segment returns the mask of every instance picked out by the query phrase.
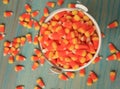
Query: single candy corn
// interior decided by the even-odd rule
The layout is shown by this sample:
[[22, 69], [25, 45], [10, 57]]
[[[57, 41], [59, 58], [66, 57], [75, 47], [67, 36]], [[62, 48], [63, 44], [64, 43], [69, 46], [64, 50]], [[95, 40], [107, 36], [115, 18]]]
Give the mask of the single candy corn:
[[5, 24], [0, 24], [0, 33], [4, 33], [5, 31]]
[[26, 41], [26, 36], [25, 38], [24, 36], [20, 38], [21, 42], [20, 40], [20, 45], [23, 46], [24, 46]]
[[26, 33], [26, 38], [29, 43], [32, 43], [32, 36], [29, 32], [27, 35]]
[[92, 63], [94, 64], [99, 62], [102, 58], [101, 56], [97, 56]]
[[38, 45], [38, 41], [39, 41], [38, 39], [38, 35], [36, 35], [33, 40], [33, 44], [36, 45]]
[[32, 10], [31, 6], [29, 4], [25, 4], [25, 9], [27, 12], [31, 12]]
[[16, 60], [19, 61], [25, 61], [26, 58], [22, 55], [18, 54], [20, 55], [16, 55]]
[[14, 62], [14, 56], [10, 55], [8, 59], [8, 63], [11, 64], [15, 63]]
[[87, 81], [87, 85], [90, 86], [93, 84], [93, 80], [92, 80], [91, 76], [88, 76]]
[[33, 88], [36, 89], [43, 89], [37, 85]]
[[109, 77], [110, 75], [110, 79], [113, 83], [114, 82], [116, 78], [116, 74], [117, 74], [115, 70], [113, 70], [111, 71]]
[[64, 0], [57, 0], [57, 5], [60, 6], [64, 3]]
[[112, 22], [109, 24], [108, 24], [107, 28], [111, 28], [110, 29], [118, 27], [118, 21], [114, 21]]
[[109, 43], [109, 49], [111, 53], [116, 53], [118, 51], [114, 45], [115, 44]]
[[46, 17], [44, 16], [42, 16], [39, 21], [40, 26], [43, 22], [44, 22]]
[[32, 70], [36, 70], [39, 66], [39, 62], [37, 61], [35, 61], [34, 63], [33, 61]]
[[39, 58], [40, 62], [40, 65], [43, 66], [45, 62], [45, 57], [44, 56], [40, 56]]
[[4, 13], [4, 17], [9, 17], [13, 15], [13, 12], [11, 11], [5, 11]]
[[25, 16], [24, 21], [29, 22], [31, 20], [31, 16], [30, 13], [26, 13]]
[[45, 4], [49, 7], [54, 8], [55, 7], [55, 3], [50, 1], [49, 1]]
[[0, 33], [0, 40], [3, 40], [5, 36], [6, 35], [2, 33], [1, 35]]
[[48, 8], [46, 6], [44, 9], [44, 15], [46, 18], [49, 14]]
[[70, 78], [74, 78], [75, 77], [75, 73], [73, 72], [65, 72], [65, 75], [69, 77]]
[[21, 21], [25, 20], [26, 16], [27, 13], [25, 13], [27, 12], [23, 13], [19, 16], [19, 20]]
[[10, 50], [10, 48], [8, 47], [4, 47], [3, 55], [5, 56], [9, 54]]
[[75, 8], [75, 4], [73, 3], [69, 3], [68, 6], [68, 8]]
[[37, 9], [35, 12], [34, 10], [31, 14], [32, 17], [34, 17], [38, 16], [39, 12]]
[[23, 27], [27, 27], [27, 22], [23, 21], [19, 21], [19, 24], [23, 26]]
[[79, 71], [79, 75], [82, 77], [84, 77], [86, 73], [85, 68], [84, 68]]
[[4, 47], [10, 47], [11, 46], [11, 42], [9, 41], [5, 41], [4, 43]]
[[119, 50], [116, 54], [117, 56], [117, 60], [120, 61], [120, 52]]
[[92, 78], [93, 82], [97, 82], [98, 78], [97, 74], [95, 72], [91, 71], [89, 75], [89, 76]]
[[22, 65], [16, 65], [15, 67], [15, 71], [18, 72], [23, 70], [24, 68], [24, 66]]
[[18, 48], [14, 50], [11, 54], [14, 56], [18, 55], [20, 51], [20, 49]]
[[14, 89], [24, 89], [24, 85], [20, 85], [16, 86], [16, 88]]
[[105, 59], [109, 61], [110, 61], [118, 59], [117, 58], [116, 54], [112, 54], [110, 55]]
[[29, 29], [31, 29], [33, 26], [34, 21], [32, 19], [28, 22], [27, 27]]
[[35, 54], [39, 57], [42, 56], [41, 50], [36, 48], [34, 50]]
[[64, 81], [68, 80], [68, 78], [65, 74], [62, 73], [58, 75], [58, 78], [62, 80], [66, 80]]
[[36, 81], [36, 82], [41, 88], [45, 88], [45, 84], [42, 78], [38, 78]]
[[32, 61], [38, 61], [39, 59], [40, 58], [36, 55], [32, 55], [31, 58]]
[[8, 4], [9, 2], [9, 0], [2, 0], [3, 4]]
[[35, 30], [39, 30], [40, 29], [40, 25], [39, 25], [38, 21], [34, 21], [34, 26]]

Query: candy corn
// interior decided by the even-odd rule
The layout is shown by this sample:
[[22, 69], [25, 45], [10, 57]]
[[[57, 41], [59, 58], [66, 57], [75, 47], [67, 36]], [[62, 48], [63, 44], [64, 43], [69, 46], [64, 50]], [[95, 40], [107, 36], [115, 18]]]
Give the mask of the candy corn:
[[15, 71], [18, 72], [24, 69], [24, 66], [22, 65], [16, 65], [15, 67]]
[[14, 56], [10, 55], [8, 59], [8, 63], [11, 64], [15, 63], [14, 62]]
[[23, 21], [19, 21], [19, 24], [23, 26], [23, 27], [27, 27], [27, 22]]
[[75, 77], [75, 73], [73, 72], [65, 72], [65, 75], [70, 78], [74, 78]]
[[41, 89], [41, 86], [40, 88], [37, 84], [34, 88], [35, 89]]
[[49, 7], [55, 8], [53, 7], [55, 7], [55, 3], [50, 1], [45, 4]]
[[9, 2], [9, 0], [2, 0], [3, 4], [8, 4]]
[[37, 9], [35, 12], [34, 10], [31, 14], [32, 17], [34, 17], [38, 16], [39, 12]]
[[38, 22], [36, 21], [34, 21], [34, 26], [35, 30], [39, 30], [40, 28], [40, 26]]
[[92, 71], [91, 71], [89, 75], [93, 81], [94, 82], [96, 82], [98, 79], [98, 77], [96, 73]]
[[110, 76], [110, 80], [113, 82], [114, 82], [116, 78], [116, 74], [117, 74], [115, 70], [111, 70], [113, 71], [110, 71], [110, 75], [108, 76]]
[[118, 51], [115, 46], [111, 43], [109, 43], [109, 49], [111, 53], [116, 53]]
[[20, 40], [21, 40], [20, 43], [21, 46], [25, 46], [24, 45], [26, 41], [26, 37], [21, 37]]
[[33, 40], [33, 44], [36, 45], [38, 45], [38, 35], [36, 35]]
[[24, 89], [24, 85], [20, 85], [16, 86], [16, 88], [14, 89]]
[[43, 66], [45, 62], [45, 57], [44, 56], [40, 56], [39, 61], [40, 59], [40, 65]]
[[93, 80], [92, 80], [91, 76], [88, 76], [87, 81], [87, 85], [90, 86], [93, 84]]
[[5, 36], [6, 35], [2, 33], [1, 35], [0, 33], [0, 40], [3, 40]]
[[109, 61], [110, 61], [118, 59], [117, 58], [116, 54], [112, 54], [110, 55], [105, 59]]
[[44, 21], [46, 17], [44, 16], [42, 16], [39, 21], [40, 26]]
[[32, 19], [28, 22], [27, 27], [29, 29], [31, 29], [33, 26], [34, 21]]
[[8, 47], [4, 47], [3, 55], [5, 56], [9, 54], [10, 50], [10, 48]]
[[120, 51], [116, 53], [117, 57], [117, 60], [120, 61]]
[[13, 12], [11, 11], [5, 11], [4, 13], [4, 17], [9, 17], [13, 15]]
[[68, 80], [68, 78], [65, 74], [62, 73], [58, 75], [58, 78], [62, 80], [66, 80], [64, 81]]
[[36, 55], [32, 55], [31, 58], [32, 61], [38, 61], [39, 59], [40, 58]]
[[94, 64], [99, 62], [102, 58], [101, 56], [97, 56], [92, 63]]
[[27, 12], [31, 12], [32, 10], [31, 6], [29, 4], [25, 4], [25, 9]]
[[34, 63], [33, 61], [32, 70], [36, 70], [39, 66], [39, 62], [37, 61], [35, 61]]
[[0, 33], [4, 33], [5, 31], [5, 24], [0, 24]]
[[118, 21], [114, 21], [112, 22], [109, 24], [108, 24], [107, 28], [111, 28], [110, 29], [118, 27]]
[[25, 20], [26, 16], [27, 13], [25, 13], [27, 12], [23, 13], [19, 16], [19, 20], [21, 21]]
[[43, 80], [41, 79], [43, 78], [38, 78], [36, 82], [37, 82], [37, 83], [41, 88], [45, 88], [45, 84]]
[[29, 43], [32, 43], [32, 36], [29, 32], [27, 35], [26, 33], [26, 38]]
[[48, 8], [46, 6], [44, 9], [44, 15], [46, 18], [49, 14]]
[[16, 55], [16, 60], [19, 61], [25, 61], [26, 58], [22, 55]]
[[75, 8], [75, 4], [71, 3], [69, 3], [68, 6], [68, 8]]
[[10, 47], [11, 46], [11, 42], [7, 41], [4, 42], [4, 47]]
[[36, 48], [34, 50], [35, 54], [39, 57], [42, 56], [41, 50]]
[[82, 77], [84, 77], [86, 73], [85, 68], [84, 68], [79, 71], [79, 75]]
[[64, 0], [57, 0], [57, 5], [60, 6], [64, 3]]

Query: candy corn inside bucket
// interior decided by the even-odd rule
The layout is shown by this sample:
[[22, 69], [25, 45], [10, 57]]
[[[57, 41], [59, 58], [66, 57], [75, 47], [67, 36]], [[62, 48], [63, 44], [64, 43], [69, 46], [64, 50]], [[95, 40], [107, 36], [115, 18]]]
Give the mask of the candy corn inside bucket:
[[44, 23], [41, 24], [40, 33], [40, 48], [41, 48], [44, 55], [48, 61], [52, 66], [55, 66], [60, 69], [64, 71], [77, 71], [86, 67], [96, 58], [100, 49], [101, 43], [101, 34], [100, 29], [97, 23], [93, 17], [83, 10], [82, 9], [72, 8], [62, 8], [53, 12], [45, 19]]

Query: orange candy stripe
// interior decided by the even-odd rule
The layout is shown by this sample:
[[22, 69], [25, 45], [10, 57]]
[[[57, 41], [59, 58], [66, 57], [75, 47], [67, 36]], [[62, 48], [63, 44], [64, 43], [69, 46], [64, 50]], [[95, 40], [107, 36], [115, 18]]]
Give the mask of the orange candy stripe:
[[45, 88], [45, 84], [42, 78], [38, 78], [36, 81], [38, 85], [42, 88]]
[[5, 24], [0, 24], [0, 33], [4, 33], [5, 31]]
[[118, 51], [114, 45], [113, 43], [109, 43], [109, 49], [111, 53], [116, 53]]
[[112, 22], [109, 24], [108, 24], [107, 28], [111, 28], [110, 29], [118, 27], [118, 21], [114, 21]]
[[114, 82], [116, 78], [117, 73], [115, 72], [117, 71], [114, 70], [110, 71], [110, 75], [109, 76], [111, 81]]
[[13, 15], [13, 12], [11, 11], [5, 11], [4, 13], [4, 17], [9, 17]]

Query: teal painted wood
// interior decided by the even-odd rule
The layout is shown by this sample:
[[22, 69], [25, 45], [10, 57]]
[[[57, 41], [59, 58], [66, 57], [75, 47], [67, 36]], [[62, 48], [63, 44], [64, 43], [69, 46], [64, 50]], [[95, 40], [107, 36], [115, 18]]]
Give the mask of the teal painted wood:
[[[29, 3], [32, 7], [33, 10], [40, 10], [40, 15], [35, 18], [37, 21], [43, 14], [43, 8], [48, 0], [32, 0], [32, 3], [31, 0], [10, 0], [10, 3], [7, 5], [3, 5], [1, 0], [0, 3], [0, 23], [5, 23], [6, 25], [6, 32], [5, 30], [6, 35], [4, 40], [0, 41], [0, 89], [14, 89], [18, 85], [25, 85], [25, 89], [33, 89], [36, 84], [36, 80], [38, 77], [42, 77], [46, 85], [45, 89], [120, 89], [120, 84], [119, 86], [120, 80], [120, 62], [116, 61], [114, 61], [110, 62], [106, 61], [106, 57], [111, 54], [110, 53], [108, 47], [108, 42], [113, 42], [120, 51], [120, 24], [118, 28], [112, 29], [110, 30], [106, 28], [107, 24], [112, 21], [116, 19], [120, 22], [120, 14], [119, 10], [120, 6], [120, 0], [80, 0], [83, 4], [87, 6], [89, 10], [89, 13], [95, 18], [99, 25], [102, 32], [104, 32], [105, 36], [106, 37], [102, 39], [102, 44], [101, 49], [99, 54], [103, 56], [103, 58], [100, 62], [96, 64], [92, 64], [86, 68], [86, 76], [82, 78], [78, 76], [80, 75], [76, 71], [76, 77], [67, 81], [63, 81], [58, 79], [58, 76], [54, 74], [49, 71], [50, 65], [46, 62], [44, 66], [38, 68], [37, 70], [33, 71], [31, 69], [32, 62], [30, 59], [31, 55], [34, 55], [33, 50], [36, 46], [26, 43], [24, 47], [21, 48], [21, 54], [22, 54], [27, 57], [26, 61], [22, 62], [16, 62], [13, 64], [8, 64], [8, 56], [3, 57], [3, 45], [4, 41], [8, 40], [12, 40], [13, 38], [18, 36], [22, 36], [29, 32], [33, 34], [34, 35], [38, 32], [33, 29], [34, 28], [27, 30], [29, 29], [24, 28], [18, 24], [18, 19], [19, 15], [23, 13], [25, 11], [24, 8], [25, 3]], [[91, 86], [90, 87], [86, 85], [87, 76], [91, 70], [95, 71], [98, 75], [99, 76], [99, 80]], [[117, 71], [117, 77], [115, 81], [116, 82], [111, 83], [109, 79], [109, 72], [113, 69]], [[24, 70], [19, 73], [14, 72], [14, 67], [16, 64], [20, 64], [25, 65], [25, 70]], [[9, 18], [4, 18], [2, 13], [6, 10], [11, 10], [14, 12], [13, 16]], [[65, 0], [65, 2], [61, 7], [57, 6], [53, 9], [49, 8], [50, 12], [62, 7], [67, 7], [67, 4], [71, 2], [75, 3], [75, 1], [73, 0]], [[55, 0], [50, 0], [53, 1], [57, 1]]]

